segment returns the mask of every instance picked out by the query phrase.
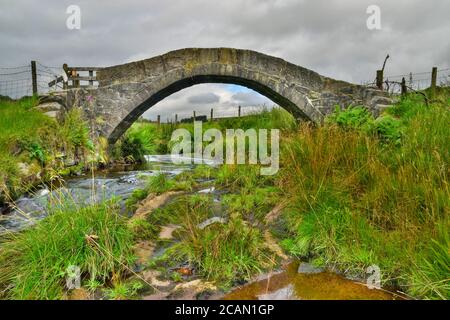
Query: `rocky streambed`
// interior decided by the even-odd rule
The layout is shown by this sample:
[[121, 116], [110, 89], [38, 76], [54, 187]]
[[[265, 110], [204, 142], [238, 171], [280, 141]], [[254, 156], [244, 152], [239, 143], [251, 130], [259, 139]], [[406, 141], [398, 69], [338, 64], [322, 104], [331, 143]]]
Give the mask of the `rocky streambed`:
[[[269, 231], [265, 234], [265, 238], [272, 251], [276, 252], [281, 261], [281, 267], [260, 275], [245, 283], [235, 283], [232, 289], [221, 289], [197, 274], [195, 268], [187, 263], [178, 265], [163, 273], [150, 263], [161, 256], [177, 242], [174, 235], [181, 226], [176, 224], [168, 224], [161, 227], [156, 241], [144, 240], [137, 242], [135, 250], [138, 260], [130, 275], [130, 279], [136, 279], [146, 284], [144, 289], [138, 291], [136, 298], [143, 299], [292, 299], [394, 299], [400, 297], [383, 290], [370, 289], [361, 281], [353, 281], [335, 272], [315, 268], [307, 263], [298, 261], [285, 255], [271, 236]], [[15, 232], [31, 226], [47, 215], [49, 206], [56, 205], [54, 201], [61, 194], [71, 197], [77, 203], [81, 205], [117, 197], [126, 215], [125, 203], [135, 190], [145, 187], [146, 177], [163, 173], [168, 176], [174, 176], [193, 169], [193, 165], [174, 165], [168, 155], [147, 156], [148, 163], [141, 167], [124, 170], [113, 170], [95, 173], [95, 177], [84, 176], [68, 179], [62, 187], [51, 190], [44, 188], [32, 194], [25, 195], [17, 200], [15, 206], [6, 214], [0, 215], [0, 233]], [[200, 188], [192, 193], [207, 194], [217, 214], [203, 221], [196, 226], [201, 229], [211, 225], [227, 223], [222, 211], [221, 202], [222, 193], [207, 183], [204, 188]], [[171, 191], [157, 196], [153, 195], [142, 201], [131, 220], [143, 216], [176, 200], [184, 193]], [[68, 297], [74, 299], [103, 299], [108, 297], [98, 292], [94, 293], [79, 289], [72, 292]], [[280, 209], [276, 207], [266, 216], [272, 220]]]

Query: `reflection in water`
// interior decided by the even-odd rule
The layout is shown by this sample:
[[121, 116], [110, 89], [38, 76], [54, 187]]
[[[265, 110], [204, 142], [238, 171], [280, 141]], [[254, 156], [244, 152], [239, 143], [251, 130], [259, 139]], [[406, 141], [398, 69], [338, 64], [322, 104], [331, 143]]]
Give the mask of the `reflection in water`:
[[283, 272], [273, 275], [269, 278], [251, 283], [237, 289], [228, 294], [223, 298], [226, 300], [254, 300], [258, 299], [263, 300], [336, 300], [390, 300], [397, 298], [395, 296], [385, 291], [367, 288], [364, 284], [358, 283], [347, 279], [337, 274], [329, 272], [325, 272], [313, 274], [303, 274], [297, 272], [299, 264], [297, 261], [289, 264]]

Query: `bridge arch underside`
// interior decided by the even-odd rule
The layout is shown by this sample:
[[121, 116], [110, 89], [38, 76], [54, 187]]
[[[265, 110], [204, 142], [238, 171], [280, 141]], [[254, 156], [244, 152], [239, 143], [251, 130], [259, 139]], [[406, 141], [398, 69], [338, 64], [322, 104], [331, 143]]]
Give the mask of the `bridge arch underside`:
[[[296, 119], [320, 122], [323, 116], [312, 104], [307, 95], [303, 91], [309, 91], [305, 89], [301, 91], [294, 87], [272, 83], [280, 92], [270, 86], [254, 80], [236, 76], [204, 74], [186, 77], [171, 83], [160, 89], [153, 92], [148, 93], [146, 97], [141, 97], [148, 91], [143, 88], [139, 90], [139, 94], [133, 98], [135, 107], [122, 109], [125, 113], [122, 119], [115, 125], [112, 123], [108, 124], [115, 127], [110, 127], [109, 132], [105, 132], [108, 137], [109, 144], [114, 144], [139, 117], [153, 106], [170, 95], [188, 87], [199, 84], [210, 83], [219, 83], [240, 85], [251, 89], [263, 95], [292, 114]], [[154, 87], [150, 82], [149, 87]], [[136, 100], [141, 101], [136, 103]]]

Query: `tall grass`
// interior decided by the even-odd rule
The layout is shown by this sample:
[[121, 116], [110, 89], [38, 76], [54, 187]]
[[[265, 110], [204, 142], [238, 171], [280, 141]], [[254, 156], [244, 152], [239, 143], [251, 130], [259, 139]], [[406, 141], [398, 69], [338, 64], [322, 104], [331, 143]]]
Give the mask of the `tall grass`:
[[174, 223], [181, 224], [181, 228], [177, 232], [177, 237], [180, 241], [170, 248], [162, 258], [170, 267], [179, 263], [187, 261], [196, 268], [198, 274], [224, 288], [228, 288], [242, 280], [249, 280], [256, 274], [269, 267], [275, 265], [265, 244], [262, 232], [243, 219], [239, 213], [232, 213], [224, 223], [214, 223], [202, 229], [198, 225], [213, 215], [210, 198], [206, 195], [194, 195], [196, 196], [185, 197], [165, 208], [156, 212], [149, 217], [151, 223], [162, 225], [166, 223]]
[[125, 217], [120, 216], [118, 206], [112, 201], [79, 208], [74, 203], [66, 202], [61, 206], [54, 206], [51, 214], [35, 226], [20, 233], [10, 235], [2, 241], [0, 253], [0, 296], [11, 299], [62, 299], [66, 294], [65, 282], [68, 266], [76, 266], [80, 268], [83, 281], [94, 281], [103, 284], [113, 278], [119, 278], [133, 262], [132, 245], [133, 236], [127, 228]]
[[209, 280], [214, 281], [224, 288], [229, 287], [243, 280], [250, 280], [254, 275], [274, 264], [265, 246], [264, 239], [260, 230], [252, 227], [238, 215], [233, 215], [226, 224], [215, 224], [202, 230], [188, 224], [188, 228], [186, 233], [182, 233], [183, 241], [181, 245], [177, 245], [176, 249], [198, 268], [200, 274]]
[[[285, 224], [291, 234], [282, 241], [286, 249], [296, 255], [316, 258], [316, 262], [361, 272], [371, 264], [380, 265], [385, 283], [400, 285], [411, 293], [430, 298], [449, 298], [448, 283], [450, 277], [448, 248], [449, 204], [450, 199], [448, 166], [449, 162], [450, 139], [448, 125], [450, 121], [449, 104], [435, 104], [428, 108], [413, 98], [403, 100], [390, 111], [396, 124], [389, 129], [402, 133], [387, 135], [376, 130], [366, 129], [374, 123], [385, 121], [381, 118], [374, 120], [363, 112], [351, 110], [331, 117], [325, 126], [314, 128], [306, 124], [287, 138], [282, 145], [282, 166], [279, 186], [288, 196], [291, 205], [284, 211]], [[422, 290], [417, 290], [417, 282], [422, 282]]]
[[30, 167], [30, 174], [39, 172], [39, 168], [44, 159], [43, 147], [46, 139], [52, 139], [55, 135], [51, 133], [56, 132], [56, 122], [38, 111], [33, 109], [37, 102], [36, 98], [28, 98], [16, 102], [0, 100], [0, 206], [6, 198], [15, 197], [25, 188], [18, 163], [33, 163], [34, 158], [38, 158], [34, 166]]
[[83, 164], [94, 148], [89, 136], [88, 128], [79, 111], [74, 109], [66, 113], [64, 120], [61, 124], [47, 116], [35, 108], [38, 102], [37, 98], [25, 98], [18, 101], [6, 101], [0, 100], [0, 151], [1, 155], [0, 160], [0, 205], [7, 200], [13, 199], [43, 179], [49, 179], [53, 176], [65, 173], [63, 159], [73, 159], [75, 163]]

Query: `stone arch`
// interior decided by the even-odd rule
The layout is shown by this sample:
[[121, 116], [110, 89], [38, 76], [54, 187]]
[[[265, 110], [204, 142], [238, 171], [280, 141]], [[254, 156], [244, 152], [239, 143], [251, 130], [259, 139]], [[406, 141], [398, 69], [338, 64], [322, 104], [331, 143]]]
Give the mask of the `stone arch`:
[[[359, 99], [364, 101], [363, 92], [359, 86], [324, 77], [315, 72], [293, 64], [281, 59], [253, 51], [228, 48], [192, 48], [172, 51], [157, 57], [116, 66], [104, 68], [97, 73], [99, 87], [94, 90], [75, 89], [71, 93], [73, 100], [83, 107], [89, 119], [101, 119], [101, 121], [90, 121], [99, 134], [108, 138], [110, 143], [114, 143], [144, 112], [163, 99], [180, 90], [196, 84], [207, 83], [228, 83], [240, 85], [250, 88], [267, 97], [291, 113], [295, 118], [321, 122], [324, 114], [335, 104], [353, 103]], [[86, 107], [82, 102], [93, 101]], [[88, 94], [93, 97], [87, 99]]]

